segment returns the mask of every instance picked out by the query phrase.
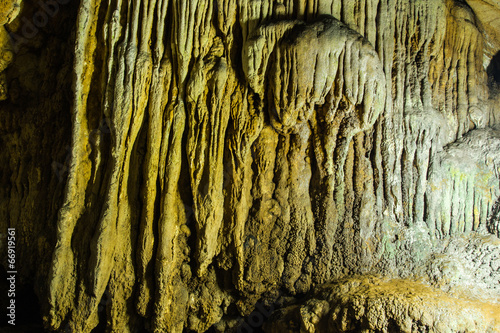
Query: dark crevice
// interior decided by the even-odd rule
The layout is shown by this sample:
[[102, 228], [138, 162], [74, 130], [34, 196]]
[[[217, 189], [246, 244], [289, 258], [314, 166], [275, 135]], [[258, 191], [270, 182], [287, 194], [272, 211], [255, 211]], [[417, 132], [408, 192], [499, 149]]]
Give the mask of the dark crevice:
[[[20, 281], [18, 274], [11, 274], [7, 272], [4, 266], [0, 266], [0, 292], [2, 296], [0, 299], [0, 305], [4, 310], [9, 307], [12, 300], [15, 308], [14, 315], [14, 325], [8, 322], [13, 318], [8, 316], [12, 310], [3, 311], [2, 319], [0, 323], [0, 332], [13, 333], [33, 333], [44, 332], [39, 301], [36, 295], [32, 284], [25, 284]], [[15, 281], [12, 285], [7, 279], [14, 276]], [[12, 290], [10, 286], [15, 286]]]
[[492, 87], [495, 91], [498, 91], [500, 87], [500, 52], [499, 50], [492, 58], [487, 68], [488, 80], [488, 84], [491, 90]]

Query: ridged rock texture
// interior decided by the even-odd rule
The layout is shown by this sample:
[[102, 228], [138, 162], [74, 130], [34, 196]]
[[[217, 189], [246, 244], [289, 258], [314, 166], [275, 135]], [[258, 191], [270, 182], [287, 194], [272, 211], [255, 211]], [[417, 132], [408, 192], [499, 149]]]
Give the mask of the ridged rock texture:
[[[249, 331], [247, 316], [259, 309], [283, 308], [264, 327], [270, 332], [297, 331], [316, 332], [357, 331], [449, 332], [498, 330], [499, 318], [485, 314], [480, 321], [478, 311], [500, 312], [500, 54], [500, 2], [493, 0], [106, 0], [68, 1], [4, 0], [0, 2], [0, 126], [1, 141], [0, 242], [3, 257], [7, 227], [16, 228], [19, 283], [32, 287], [38, 296], [45, 328], [62, 332], [90, 332], [97, 326], [111, 332]], [[471, 316], [456, 321], [440, 322], [443, 315], [461, 318], [461, 303], [470, 307]]]

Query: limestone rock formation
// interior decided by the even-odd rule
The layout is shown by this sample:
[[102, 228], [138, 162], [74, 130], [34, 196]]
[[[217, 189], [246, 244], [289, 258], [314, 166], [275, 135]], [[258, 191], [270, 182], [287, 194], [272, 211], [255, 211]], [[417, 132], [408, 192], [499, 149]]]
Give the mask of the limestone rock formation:
[[[500, 55], [499, 1], [487, 0], [128, 0], [5, 0], [0, 2], [0, 131], [2, 145], [0, 175], [0, 249], [6, 254], [5, 229], [16, 228], [19, 284], [36, 291], [45, 329], [60, 332], [91, 332], [94, 328], [115, 332], [160, 332], [254, 330], [268, 318], [267, 331], [412, 331], [497, 331], [500, 303]], [[470, 316], [460, 317], [461, 308], [471, 309]], [[258, 323], [247, 321], [260, 312]]]
[[472, 299], [453, 297], [415, 281], [398, 279], [392, 280], [382, 279], [375, 277], [354, 277], [340, 280], [334, 284], [328, 284], [316, 289], [310, 298], [301, 304], [288, 306], [277, 311], [266, 325], [267, 332], [384, 332], [496, 332], [500, 330], [500, 314], [497, 307]]

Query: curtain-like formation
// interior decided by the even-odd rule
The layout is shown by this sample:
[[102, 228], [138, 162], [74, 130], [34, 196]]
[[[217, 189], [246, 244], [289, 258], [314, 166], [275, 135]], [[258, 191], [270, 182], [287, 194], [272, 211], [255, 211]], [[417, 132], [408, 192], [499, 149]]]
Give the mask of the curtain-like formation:
[[[72, 90], [68, 103], [59, 108], [71, 113], [71, 135], [62, 183], [52, 191], [65, 194], [51, 202], [58, 217], [46, 213], [51, 228], [24, 230], [25, 238], [37, 231], [47, 239], [26, 247], [45, 255], [50, 270], [38, 272], [38, 279], [47, 279], [47, 286], [39, 289], [46, 325], [52, 329], [73, 332], [89, 332], [101, 322], [114, 332], [135, 332], [143, 328], [156, 332], [181, 332], [185, 327], [200, 332], [225, 319], [249, 314], [260, 297], [279, 292], [294, 295], [306, 293], [315, 285], [348, 275], [371, 272], [408, 276], [423, 255], [412, 253], [402, 235], [416, 226], [426, 228], [429, 244], [438, 244], [443, 238], [471, 231], [498, 232], [497, 223], [489, 221], [499, 194], [497, 154], [485, 154], [497, 146], [495, 129], [479, 129], [495, 125], [483, 62], [483, 33], [474, 13], [463, 1], [445, 0], [306, 0], [294, 1], [248, 0], [90, 0], [59, 9], [77, 13], [72, 35], [65, 36], [70, 58]], [[17, 178], [34, 181], [14, 166], [5, 167], [5, 183], [15, 184], [2, 195], [21, 202]], [[35, 199], [3, 210], [10, 226], [30, 224], [14, 214]], [[13, 57], [17, 59], [31, 53], [29, 48]], [[477, 162], [481, 169], [475, 174], [468, 172]], [[43, 176], [44, 181], [54, 183], [56, 175]], [[22, 15], [35, 5], [27, 0]], [[470, 164], [455, 161], [472, 155]], [[19, 32], [22, 24], [8, 28]], [[53, 142], [56, 152], [63, 149]]]

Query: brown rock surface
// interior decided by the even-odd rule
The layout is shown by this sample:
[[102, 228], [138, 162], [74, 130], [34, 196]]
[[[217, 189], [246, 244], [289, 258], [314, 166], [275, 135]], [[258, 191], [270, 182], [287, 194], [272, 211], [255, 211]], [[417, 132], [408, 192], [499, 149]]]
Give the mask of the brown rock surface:
[[484, 29], [486, 43], [485, 54], [489, 59], [500, 50], [500, 1], [496, 0], [467, 0], [467, 4], [470, 5], [474, 12], [477, 19], [479, 20], [481, 28]]
[[342, 279], [334, 284], [326, 284], [312, 292], [312, 296], [302, 304], [286, 307], [277, 311], [265, 326], [265, 331], [270, 333], [299, 332], [464, 332], [498, 332], [500, 328], [500, 314], [497, 307], [477, 300], [450, 296], [443, 292], [416, 281], [396, 279], [391, 280], [368, 276]]
[[[500, 275], [499, 228], [500, 102], [496, 64], [495, 9], [481, 9], [490, 1], [430, 0], [279, 0], [104, 0], [41, 2], [25, 0], [21, 3], [0, 1], [0, 96], [0, 135], [2, 144], [0, 174], [0, 248], [6, 253], [5, 230], [16, 227], [19, 282], [35, 288], [47, 330], [88, 333], [97, 326], [115, 332], [175, 332], [237, 329], [260, 303], [276, 308], [322, 288], [326, 291], [317, 305], [322, 317], [333, 307], [329, 293], [342, 300], [334, 280], [372, 272], [388, 279], [360, 278], [368, 290], [375, 290], [376, 309], [407, 331], [409, 318], [396, 313], [421, 293], [420, 310], [439, 317], [442, 303], [452, 316], [458, 312], [454, 299], [475, 299], [498, 311]], [[388, 330], [392, 321], [366, 319], [348, 304], [358, 296], [365, 300], [370, 294], [356, 289], [340, 310], [346, 316], [336, 329], [347, 330], [360, 319], [369, 331]], [[423, 278], [429, 286], [415, 286], [411, 296], [390, 278]], [[313, 330], [312, 311], [304, 312], [304, 329]], [[462, 331], [468, 323], [443, 326], [444, 331]], [[379, 286], [395, 292], [387, 299]], [[426, 321], [421, 326], [442, 330]]]

